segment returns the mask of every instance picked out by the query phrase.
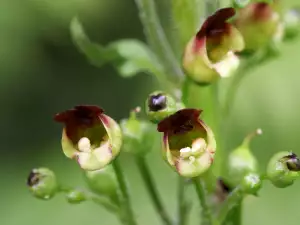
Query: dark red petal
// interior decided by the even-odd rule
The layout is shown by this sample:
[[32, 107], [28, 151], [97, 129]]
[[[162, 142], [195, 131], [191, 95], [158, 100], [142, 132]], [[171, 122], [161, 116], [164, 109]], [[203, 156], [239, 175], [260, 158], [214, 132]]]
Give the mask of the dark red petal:
[[93, 126], [94, 125], [99, 123], [101, 114], [104, 112], [100, 107], [93, 105], [78, 105], [80, 106], [76, 106], [72, 109], [67, 110], [63, 112], [56, 114], [54, 118], [55, 121], [66, 124], [65, 125], [66, 133], [69, 138], [73, 141], [76, 142], [80, 135], [79, 129], [85, 129]]
[[189, 131], [193, 129], [194, 125], [198, 120], [202, 110], [194, 109], [189, 108], [191, 109], [184, 109], [180, 110], [161, 121], [158, 125], [157, 130], [160, 132], [168, 133], [170, 132], [175, 134], [177, 133]]
[[208, 17], [197, 34], [196, 37], [198, 39], [202, 39], [203, 37], [218, 36], [219, 36], [228, 30], [228, 25], [226, 21], [235, 15], [235, 9], [231, 7], [227, 8], [223, 8], [217, 11], [212, 15]]
[[80, 105], [76, 106], [72, 109], [67, 110], [63, 112], [56, 114], [54, 118], [55, 121], [63, 123], [74, 120], [78, 122], [84, 122], [87, 120], [95, 118], [102, 114], [104, 111], [100, 107], [93, 105]]

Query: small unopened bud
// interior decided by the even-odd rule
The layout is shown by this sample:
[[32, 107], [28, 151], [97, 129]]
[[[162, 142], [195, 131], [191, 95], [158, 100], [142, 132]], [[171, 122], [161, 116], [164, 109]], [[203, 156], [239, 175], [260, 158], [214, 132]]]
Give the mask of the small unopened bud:
[[250, 172], [257, 172], [258, 167], [258, 163], [257, 160], [250, 150], [250, 143], [254, 136], [261, 135], [262, 133], [261, 129], [257, 129], [257, 130], [250, 134], [246, 137], [241, 145], [230, 153], [229, 155], [228, 162], [228, 182], [229, 182], [231, 186], [236, 186], [240, 184], [245, 175], [246, 175]]
[[117, 201], [118, 197], [117, 195], [118, 187], [118, 183], [117, 183], [114, 171], [110, 165], [102, 169], [95, 171], [86, 171], [85, 176], [89, 189], [95, 193], [109, 197], [112, 201]]
[[154, 123], [158, 123], [165, 118], [174, 113], [179, 109], [175, 99], [168, 94], [161, 91], [156, 91], [152, 93], [151, 93], [146, 101], [146, 107], [145, 105], [147, 115], [150, 121]]
[[40, 168], [36, 169], [33, 169], [30, 173], [27, 179], [27, 184], [31, 192], [35, 197], [46, 200], [50, 199], [54, 196], [58, 189], [58, 187], [56, 177], [54, 173], [50, 170], [46, 168]]
[[79, 190], [71, 190], [66, 193], [66, 195], [67, 201], [72, 204], [78, 204], [86, 200], [86, 197], [84, 192]]
[[245, 175], [240, 185], [241, 188], [244, 193], [247, 194], [257, 195], [257, 192], [261, 189], [262, 183], [262, 181], [259, 175], [255, 173], [250, 173], [246, 175]]
[[269, 162], [267, 169], [267, 178], [271, 181], [273, 185], [279, 188], [284, 188], [289, 186], [292, 185], [295, 180], [299, 177], [300, 173], [300, 161], [296, 154], [288, 152], [279, 152], [273, 156]]

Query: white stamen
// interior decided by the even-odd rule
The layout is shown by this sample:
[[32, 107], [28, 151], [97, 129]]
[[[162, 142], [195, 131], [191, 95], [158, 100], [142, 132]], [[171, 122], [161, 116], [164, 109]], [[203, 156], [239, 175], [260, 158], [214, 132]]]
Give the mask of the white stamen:
[[78, 142], [78, 147], [79, 151], [84, 152], [91, 152], [91, 145], [90, 140], [86, 137], [81, 138]]
[[182, 148], [180, 151], [180, 153], [186, 153], [191, 152], [191, 148], [189, 147], [184, 147], [186, 148]]

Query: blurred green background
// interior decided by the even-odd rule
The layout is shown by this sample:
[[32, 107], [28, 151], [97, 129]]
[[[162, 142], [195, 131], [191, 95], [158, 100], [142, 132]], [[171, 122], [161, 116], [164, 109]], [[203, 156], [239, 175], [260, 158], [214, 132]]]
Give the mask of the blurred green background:
[[[133, 0], [0, 0], [0, 87], [1, 111], [1, 158], [0, 225], [37, 225], [70, 224], [74, 225], [91, 224], [109, 225], [118, 224], [114, 217], [92, 203], [85, 203], [78, 205], [68, 205], [61, 194], [50, 201], [40, 201], [31, 197], [26, 187], [26, 177], [33, 167], [45, 166], [53, 169], [64, 183], [78, 186], [83, 185], [81, 172], [75, 163], [63, 156], [60, 145], [61, 126], [53, 122], [52, 118], [55, 113], [78, 104], [100, 104], [113, 118], [120, 119], [126, 117], [129, 110], [137, 105], [142, 105], [147, 94], [155, 88], [155, 83], [150, 76], [139, 76], [129, 79], [121, 79], [112, 67], [106, 66], [100, 69], [91, 66], [75, 48], [70, 39], [68, 27], [72, 17], [78, 14], [91, 39], [103, 44], [122, 38], [136, 38], [143, 39], [142, 29]], [[280, 58], [258, 69], [245, 79], [238, 93], [228, 128], [229, 149], [235, 147], [247, 133], [259, 127], [263, 128], [264, 134], [253, 142], [254, 153], [260, 159], [262, 171], [273, 152], [284, 150], [291, 150], [299, 154], [300, 108], [298, 102], [300, 78], [299, 73], [300, 41], [285, 44]], [[245, 200], [244, 215], [245, 225], [275, 224], [296, 224], [300, 219], [298, 203], [300, 199], [300, 180], [291, 187], [286, 189], [277, 189], [266, 182], [258, 198], [250, 197]], [[160, 223], [154, 212], [131, 157], [124, 153], [122, 161], [131, 185], [134, 207], [141, 225], [151, 225]], [[176, 209], [176, 176], [162, 160], [158, 149], [148, 156], [156, 181], [170, 212], [174, 213]], [[193, 207], [195, 219], [199, 208], [196, 200]], [[158, 1], [162, 12], [168, 1]], [[168, 16], [164, 16], [164, 21], [168, 22]], [[291, 5], [295, 1], [285, 1]]]

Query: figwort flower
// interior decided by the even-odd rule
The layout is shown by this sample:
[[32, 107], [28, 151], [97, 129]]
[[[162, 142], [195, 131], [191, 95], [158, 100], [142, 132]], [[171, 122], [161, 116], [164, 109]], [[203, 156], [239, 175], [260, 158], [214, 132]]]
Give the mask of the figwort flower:
[[276, 8], [277, 7], [277, 3], [270, 4], [265, 2], [254, 2], [256, 3], [251, 3], [244, 8], [239, 11], [237, 16], [234, 22], [235, 25], [242, 34], [244, 38], [245, 42], [245, 49], [247, 50], [254, 51], [262, 48], [266, 46], [271, 43], [276, 45], [281, 42], [284, 34], [284, 28], [280, 14]]
[[201, 175], [209, 169], [213, 161], [216, 148], [216, 142], [212, 130], [201, 120], [199, 118], [201, 110], [193, 109], [182, 109], [171, 115], [158, 124], [158, 131], [164, 133], [163, 138], [163, 152], [166, 160], [182, 177], [195, 177]]
[[296, 154], [288, 152], [279, 152], [272, 157], [268, 165], [267, 170], [267, 178], [271, 181], [273, 185], [279, 188], [284, 188], [289, 186], [293, 184], [294, 180], [296, 180], [300, 175], [300, 161]]
[[58, 122], [64, 123], [64, 127], [62, 137], [62, 148], [65, 155], [70, 158], [78, 160], [77, 161], [83, 170], [97, 170], [103, 168], [113, 160], [119, 152], [122, 144], [122, 134], [119, 125], [111, 118], [103, 113], [102, 109], [96, 106], [88, 105], [84, 105], [80, 106], [76, 106], [72, 109], [59, 113], [55, 116], [55, 120]]
[[225, 77], [230, 76], [233, 71], [236, 70], [239, 64], [239, 60], [234, 53], [243, 50], [244, 46], [243, 38], [239, 31], [232, 25], [226, 22], [235, 15], [235, 10], [232, 8], [224, 8], [219, 10], [214, 14], [206, 19], [200, 30], [190, 41], [187, 45], [183, 58], [183, 66], [186, 71], [188, 76], [197, 83], [210, 83], [221, 77]]

